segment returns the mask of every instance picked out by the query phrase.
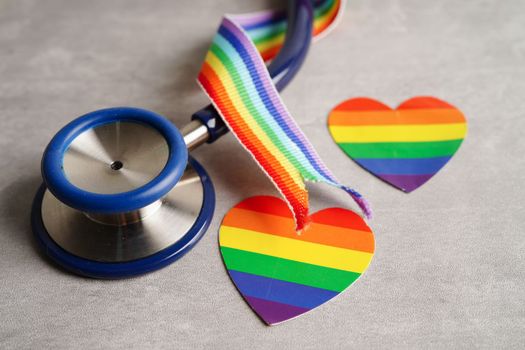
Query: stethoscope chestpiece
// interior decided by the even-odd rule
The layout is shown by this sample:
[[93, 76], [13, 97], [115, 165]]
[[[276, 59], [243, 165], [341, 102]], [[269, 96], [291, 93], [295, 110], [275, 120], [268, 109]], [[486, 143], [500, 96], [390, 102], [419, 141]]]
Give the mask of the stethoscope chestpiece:
[[44, 181], [49, 190], [62, 202], [76, 209], [86, 212], [118, 213], [137, 210], [154, 202], [169, 192], [180, 179], [186, 167], [188, 153], [182, 136], [172, 123], [163, 117], [147, 110], [126, 107], [128, 108], [113, 108], [95, 111], [85, 115], [69, 123], [54, 136], [45, 150], [42, 161], [42, 173]]
[[179, 258], [186, 252], [202, 237], [210, 223], [215, 203], [214, 191], [211, 181], [202, 166], [189, 156], [184, 138], [171, 122], [156, 113], [136, 108], [122, 107], [95, 111], [74, 120], [57, 133], [46, 148], [42, 161], [42, 174], [44, 183], [37, 193], [33, 206], [32, 217], [33, 230], [39, 243], [53, 260], [69, 270], [82, 275], [98, 278], [120, 278], [141, 274], [163, 267]]

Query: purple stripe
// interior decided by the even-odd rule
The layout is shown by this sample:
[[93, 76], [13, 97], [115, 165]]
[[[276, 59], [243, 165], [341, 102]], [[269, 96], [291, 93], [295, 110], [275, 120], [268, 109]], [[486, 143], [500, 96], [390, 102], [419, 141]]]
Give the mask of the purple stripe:
[[[272, 105], [280, 115], [286, 115], [287, 111], [285, 110], [282, 102], [279, 97], [275, 92], [275, 89], [265, 65], [260, 55], [256, 49], [254, 49], [253, 44], [239, 29], [236, 24], [226, 19], [223, 24], [241, 43], [250, 57], [253, 63], [253, 67], [256, 68], [258, 76], [262, 78], [261, 82], [264, 87], [267, 97], [272, 103]], [[296, 127], [295, 130], [289, 125], [290, 129], [298, 136], [302, 136], [300, 131]], [[290, 121], [285, 120], [288, 125]], [[264, 79], [265, 76], [270, 79]], [[259, 61], [259, 64], [255, 63]]]
[[[260, 96], [268, 111], [291, 141], [296, 144], [306, 157], [311, 166], [322, 176], [322, 179], [316, 178], [311, 180], [323, 180], [327, 183], [345, 190], [357, 203], [364, 212], [366, 217], [371, 217], [371, 211], [369, 206], [365, 199], [356, 191], [346, 186], [340, 184], [324, 164], [305, 136], [299, 128], [294, 119], [290, 117], [272, 83], [263, 61], [253, 44], [236, 24], [227, 18], [225, 18], [219, 31], [239, 53], [249, 71], [252, 75]], [[236, 43], [231, 41], [235, 39]]]
[[[297, 124], [293, 118], [279, 118], [282, 122], [278, 121], [281, 126], [285, 122], [290, 132], [284, 132], [287, 134], [293, 133], [292, 141], [303, 151], [310, 163], [317, 171], [334, 185], [343, 189], [355, 198], [359, 198], [362, 196], [359, 193], [348, 187], [340, 185], [332, 174], [324, 164], [304, 135], [300, 130]], [[253, 62], [262, 61], [262, 59], [250, 40], [241, 32], [235, 23], [226, 18], [223, 23], [237, 38], [247, 50]], [[264, 87], [274, 106], [277, 106], [278, 113], [285, 116], [289, 114], [285, 109], [284, 105], [280, 100], [278, 94], [274, 94], [272, 89], [273, 85], [270, 87], [268, 79], [262, 79]], [[260, 77], [264, 74], [268, 74], [265, 67], [264, 62], [261, 64], [254, 64]], [[264, 13], [260, 13], [261, 16], [258, 20], [269, 20], [273, 15], [269, 12]], [[322, 6], [326, 0], [317, 0], [314, 6], [318, 7]], [[244, 22], [247, 18], [241, 18], [240, 24]], [[238, 17], [231, 18], [237, 21]], [[273, 16], [279, 16], [276, 12]]]
[[429, 180], [434, 174], [412, 175], [404, 175], [382, 174], [376, 174], [379, 178], [391, 184], [407, 193], [411, 192], [421, 186]]
[[[287, 118], [288, 113], [279, 97], [275, 92], [275, 88], [271, 82], [271, 79], [264, 79], [265, 77], [270, 78], [262, 59], [250, 40], [242, 32], [235, 23], [226, 18], [223, 22], [223, 26], [238, 40], [250, 58], [252, 62], [244, 62], [251, 72], [250, 66], [256, 68], [258, 77], [264, 87], [264, 91], [259, 91], [265, 94], [261, 98], [265, 103], [268, 110], [283, 130], [304, 153], [312, 166], [324, 177], [339, 186], [336, 180], [320, 159], [301, 131], [293, 118]], [[245, 56], [240, 53], [242, 58]], [[265, 102], [271, 102], [271, 105]], [[231, 44], [236, 47], [234, 43]]]
[[298, 316], [310, 310], [308, 309], [302, 308], [285, 304], [274, 302], [252, 297], [247, 296], [243, 296], [253, 310], [262, 318], [264, 322], [270, 325], [285, 321], [289, 319]]
[[265, 11], [243, 15], [235, 15], [230, 17], [242, 26], [246, 30], [263, 27], [264, 26], [270, 26], [277, 22], [285, 20], [285, 13], [281, 11], [269, 10]]

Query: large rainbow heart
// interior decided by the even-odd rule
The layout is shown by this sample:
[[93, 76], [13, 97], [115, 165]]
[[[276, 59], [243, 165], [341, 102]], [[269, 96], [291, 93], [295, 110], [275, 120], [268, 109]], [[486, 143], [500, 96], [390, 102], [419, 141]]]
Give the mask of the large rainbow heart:
[[425, 183], [445, 165], [459, 148], [465, 136], [467, 128], [465, 117], [458, 109], [448, 103], [432, 97], [415, 97], [404, 102], [395, 110], [378, 101], [367, 98], [354, 98], [341, 103], [330, 112], [328, 124], [331, 135], [344, 152], [364, 168], [386, 182], [406, 192], [411, 192]]
[[278, 198], [267, 196], [255, 196], [247, 199], [238, 204], [227, 213], [220, 228], [219, 239], [220, 249], [225, 265], [232, 280], [251, 308], [270, 326], [298, 316], [315, 308], [336, 296], [358, 279], [368, 266], [372, 258], [374, 250], [374, 236], [370, 229], [360, 216], [349, 210], [337, 208], [324, 209], [312, 215], [310, 224], [298, 235], [295, 231], [295, 226], [292, 214], [286, 203]]

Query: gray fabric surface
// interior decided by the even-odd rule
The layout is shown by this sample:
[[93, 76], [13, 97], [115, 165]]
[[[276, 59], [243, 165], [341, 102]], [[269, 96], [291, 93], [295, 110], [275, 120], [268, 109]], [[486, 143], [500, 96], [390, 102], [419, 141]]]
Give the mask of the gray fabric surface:
[[[126, 348], [451, 348], [523, 348], [525, 344], [524, 182], [525, 166], [523, 134], [525, 127], [525, 2], [521, 0], [485, 1], [351, 0], [341, 24], [330, 36], [314, 45], [302, 71], [282, 97], [327, 164], [342, 181], [362, 191], [372, 203], [376, 216], [370, 224], [376, 234], [377, 252], [367, 273], [341, 296], [307, 315], [275, 327], [266, 327], [245, 304], [227, 276], [218, 251], [217, 230], [223, 215], [238, 201], [255, 194], [276, 194], [270, 183], [230, 134], [211, 147], [203, 147], [194, 153], [212, 175], [217, 192], [217, 209], [211, 228], [199, 244], [182, 260], [160, 271], [142, 277], [119, 281], [101, 281], [77, 277], [56, 268], [36, 250], [29, 223], [30, 204], [40, 180], [39, 163], [43, 148], [58, 129], [74, 117], [101, 107], [128, 105], [144, 107], [172, 118], [179, 127], [186, 123], [190, 114], [208, 102], [194, 81], [212, 36], [224, 12], [242, 13], [274, 5], [277, 1], [133, 1], [0, 0], [0, 349], [25, 348]], [[469, 136], [451, 162], [427, 184], [408, 196], [378, 180], [347, 158], [332, 141], [324, 123], [329, 109], [347, 97], [370, 96], [394, 106], [415, 95], [435, 95], [459, 107], [469, 119]], [[342, 192], [313, 185], [312, 198], [314, 209], [336, 205], [355, 208]]]

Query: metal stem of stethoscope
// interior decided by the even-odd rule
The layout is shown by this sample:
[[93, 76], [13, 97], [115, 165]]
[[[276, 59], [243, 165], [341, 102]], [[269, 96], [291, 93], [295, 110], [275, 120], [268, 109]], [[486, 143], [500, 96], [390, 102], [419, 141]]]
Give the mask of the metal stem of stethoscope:
[[183, 134], [184, 141], [188, 150], [191, 151], [200, 146], [204, 144], [208, 141], [210, 135], [208, 131], [208, 127], [205, 126], [201, 121], [197, 120], [193, 120], [180, 129], [182, 136]]
[[[213, 186], [209, 177], [202, 166], [189, 156], [188, 152], [205, 143], [212, 143], [229, 130], [211, 104], [192, 115], [192, 121], [179, 131], [166, 119], [152, 112], [135, 108], [113, 108], [92, 112], [73, 121], [57, 133], [46, 149], [42, 163], [43, 185], [36, 195], [32, 212], [32, 226], [37, 240], [51, 258], [64, 267], [78, 274], [101, 278], [118, 278], [140, 274], [163, 267], [179, 258], [195, 245], [208, 228], [214, 211], [215, 201]], [[306, 55], [311, 39], [313, 15], [311, 0], [289, 0], [288, 23], [285, 42], [277, 57], [273, 60], [268, 69], [278, 89], [282, 89], [298, 71]]]
[[[278, 54], [272, 61], [268, 67], [268, 71], [273, 80], [276, 87], [279, 91], [283, 90], [298, 72], [304, 61], [311, 43], [313, 22], [313, 6], [310, 0], [288, 0], [287, 30], [284, 43]], [[191, 123], [181, 129], [183, 135], [189, 150], [193, 149], [206, 142], [211, 143], [228, 131], [228, 129], [215, 109], [210, 104], [208, 106], [193, 114]], [[206, 126], [206, 131], [202, 126]]]

